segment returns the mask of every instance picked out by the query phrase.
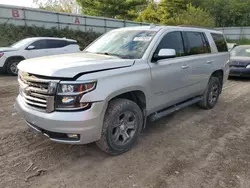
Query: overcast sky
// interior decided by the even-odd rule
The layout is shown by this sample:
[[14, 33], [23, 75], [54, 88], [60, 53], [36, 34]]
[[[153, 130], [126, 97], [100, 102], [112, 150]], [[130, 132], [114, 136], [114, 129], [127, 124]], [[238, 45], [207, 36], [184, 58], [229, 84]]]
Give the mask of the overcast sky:
[[28, 7], [34, 7], [33, 0], [0, 0], [0, 4], [11, 5], [23, 6]]
[[[36, 7], [33, 2], [33, 0], [0, 0], [0, 4], [11, 5], [23, 6], [28, 7]], [[159, 0], [154, 0], [157, 1], [161, 1]]]

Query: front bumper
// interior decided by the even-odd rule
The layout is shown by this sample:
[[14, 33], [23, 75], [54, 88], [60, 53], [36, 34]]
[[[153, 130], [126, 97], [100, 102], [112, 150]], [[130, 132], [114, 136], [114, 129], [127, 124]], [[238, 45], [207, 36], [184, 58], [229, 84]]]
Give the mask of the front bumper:
[[[47, 113], [42, 111], [38, 111], [32, 108], [25, 103], [20, 95], [16, 99], [14, 106], [17, 111], [22, 115], [29, 126], [39, 132], [41, 132], [45, 135], [50, 138], [50, 140], [62, 143], [75, 144], [85, 144], [97, 141], [101, 138], [102, 123], [106, 109], [106, 105], [105, 101], [93, 103], [90, 109], [85, 111], [75, 112], [57, 112]], [[79, 139], [75, 140], [72, 140], [65, 137], [68, 134], [79, 134]]]
[[0, 56], [0, 67], [4, 67], [4, 65], [6, 61], [7, 58], [4, 54], [1, 58]]
[[231, 67], [230, 70], [229, 74], [230, 76], [245, 77], [250, 77], [250, 68], [239, 67], [235, 68], [237, 67]]

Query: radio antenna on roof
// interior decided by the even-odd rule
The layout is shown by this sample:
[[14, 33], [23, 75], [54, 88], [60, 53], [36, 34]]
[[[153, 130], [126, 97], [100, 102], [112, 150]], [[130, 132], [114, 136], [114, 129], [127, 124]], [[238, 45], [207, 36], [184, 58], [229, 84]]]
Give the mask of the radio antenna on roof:
[[151, 23], [150, 25], [150, 29], [153, 28], [155, 28], [156, 27], [154, 23]]

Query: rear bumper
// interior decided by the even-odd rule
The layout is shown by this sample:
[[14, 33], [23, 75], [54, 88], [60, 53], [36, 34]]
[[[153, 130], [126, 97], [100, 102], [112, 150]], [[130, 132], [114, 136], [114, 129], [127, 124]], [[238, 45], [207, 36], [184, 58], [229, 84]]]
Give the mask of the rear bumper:
[[230, 68], [229, 76], [230, 75], [231, 76], [246, 77], [250, 77], [250, 69], [248, 68]]
[[[21, 96], [19, 95], [16, 100], [14, 106], [17, 111], [22, 115], [29, 126], [36, 131], [41, 132], [45, 135], [50, 138], [50, 140], [62, 143], [75, 144], [84, 144], [93, 142], [98, 140], [101, 138], [101, 134], [102, 124], [106, 107], [105, 101], [94, 103], [90, 109], [85, 111], [75, 112], [56, 112], [48, 113], [40, 111], [35, 110], [30, 107], [23, 101]], [[67, 134], [75, 134], [79, 135], [79, 138], [74, 140], [67, 138]]]

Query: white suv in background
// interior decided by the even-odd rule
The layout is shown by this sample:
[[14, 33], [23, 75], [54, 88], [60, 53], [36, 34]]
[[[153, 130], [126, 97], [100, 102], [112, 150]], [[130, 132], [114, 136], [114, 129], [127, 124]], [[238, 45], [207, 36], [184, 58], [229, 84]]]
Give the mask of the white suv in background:
[[3, 71], [8, 73], [12, 75], [17, 75], [18, 70], [17, 69], [17, 64], [21, 61], [25, 59], [27, 59], [44, 56], [54, 55], [58, 54], [62, 54], [78, 52], [80, 51], [80, 48], [76, 40], [69, 39], [63, 38], [39, 37], [35, 37], [33, 38], [27, 38], [17, 42], [9, 47], [4, 47], [0, 48], [0, 69], [3, 69]]

